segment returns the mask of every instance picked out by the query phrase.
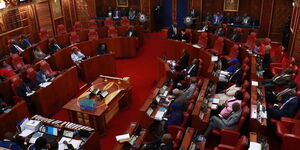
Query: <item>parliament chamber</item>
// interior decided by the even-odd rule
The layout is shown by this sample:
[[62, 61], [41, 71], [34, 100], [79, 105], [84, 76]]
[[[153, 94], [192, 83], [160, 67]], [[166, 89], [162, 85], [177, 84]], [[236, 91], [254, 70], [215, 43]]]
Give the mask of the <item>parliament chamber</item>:
[[299, 42], [300, 28], [300, 0], [0, 0], [0, 149], [23, 150], [179, 150], [296, 150], [300, 139], [300, 78], [299, 72], [300, 52]]

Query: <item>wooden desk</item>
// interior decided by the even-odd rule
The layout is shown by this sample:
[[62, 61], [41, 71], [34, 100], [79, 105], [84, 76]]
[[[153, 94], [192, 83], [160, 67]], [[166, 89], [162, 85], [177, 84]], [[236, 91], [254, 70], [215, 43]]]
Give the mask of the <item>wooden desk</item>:
[[258, 66], [257, 63], [256, 59], [252, 54], [250, 58], [251, 64], [251, 75], [250, 75], [252, 82], [253, 80], [255, 81], [262, 82], [264, 80], [263, 76], [261, 76], [257, 74], [258, 70], [257, 67], [261, 67], [263, 66]]
[[79, 90], [78, 83], [79, 81], [77, 75], [77, 68], [75, 67], [71, 67], [71, 68], [67, 70], [63, 73], [56, 77], [52, 82], [52, 84], [45, 88], [41, 88], [36, 91], [31, 97], [32, 100], [38, 112], [42, 115], [47, 117], [61, 109], [62, 106], [66, 103], [67, 103], [70, 98], [74, 97]]
[[[208, 93], [208, 91], [210, 84], [213, 84], [216, 88], [216, 84], [212, 81], [208, 79], [204, 79], [204, 81], [202, 85], [201, 91], [199, 93], [194, 109], [192, 113], [191, 126], [192, 127], [196, 129], [201, 130], [205, 129], [208, 124], [210, 116], [211, 110], [208, 106], [207, 108], [207, 112], [203, 113], [202, 108], [202, 104], [204, 103], [208, 103], [206, 99], [206, 97]], [[211, 93], [209, 94], [214, 94], [215, 92], [215, 90]]]
[[[135, 142], [131, 148], [131, 150], [137, 150], [141, 147], [147, 133], [146, 129], [142, 128], [140, 132], [136, 134], [139, 134]], [[132, 122], [125, 132], [124, 134], [128, 133], [131, 137], [132, 136], [139, 125], [136, 123]], [[112, 150], [122, 150], [124, 144], [122, 143], [117, 142], [115, 145], [114, 149]]]
[[85, 60], [80, 64], [80, 69], [81, 77], [85, 83], [90, 83], [98, 78], [99, 75], [116, 76], [116, 62], [113, 54], [107, 54], [103, 55], [97, 55], [89, 58]]
[[84, 110], [80, 109], [78, 100], [80, 100], [89, 94], [89, 89], [82, 94], [78, 97], [71, 100], [65, 105], [62, 107], [67, 110], [71, 121], [77, 123], [95, 128], [95, 129], [102, 137], [105, 132], [106, 125], [119, 111], [119, 109], [125, 108], [130, 103], [132, 86], [131, 86], [130, 82], [125, 81], [121, 80], [106, 79], [102, 78], [99, 78], [93, 82], [92, 86], [101, 90], [106, 89], [109, 93], [104, 100], [97, 101], [97, 106], [94, 111]]
[[[74, 128], [75, 127], [80, 125], [73, 123], [72, 122], [73, 127], [70, 127], [63, 121], [52, 119], [46, 118], [42, 116], [38, 115], [34, 115], [30, 120], [34, 120], [41, 121], [42, 124], [48, 126], [52, 126], [58, 128], [59, 130], [57, 138], [57, 141], [61, 141], [60, 140], [63, 136], [63, 130], [74, 131], [79, 130]], [[99, 136], [97, 132], [92, 128], [88, 127], [85, 127], [81, 130], [84, 130], [90, 134], [86, 141], [81, 145], [80, 149], [89, 150], [99, 149], [100, 150], [101, 147], [99, 145]], [[88, 130], [85, 129], [88, 128]], [[79, 138], [74, 138], [77, 139]]]
[[166, 43], [167, 48], [166, 49], [167, 53], [166, 54], [167, 59], [172, 60], [178, 60], [183, 55], [182, 50], [185, 49], [186, 49], [191, 56], [190, 59], [190, 64], [193, 60], [194, 59], [202, 59], [203, 63], [203, 67], [201, 75], [205, 77], [209, 77], [210, 73], [209, 75], [208, 71], [207, 71], [211, 64], [213, 64], [211, 61], [211, 54], [203, 49], [204, 48], [194, 48], [192, 44], [186, 43], [179, 41], [172, 40], [168, 39]]
[[200, 142], [195, 142], [194, 143], [193, 138], [198, 135], [196, 135], [196, 130], [194, 128], [188, 127], [183, 138], [181, 145], [179, 149], [180, 150], [189, 150], [192, 145], [192, 141], [194, 145], [195, 144], [196, 147], [201, 150], [204, 150], [206, 142], [206, 141], [205, 137], [204, 140]]
[[[269, 150], [269, 146], [267, 142], [267, 137], [261, 136], [263, 137], [259, 137], [262, 135], [260, 135], [255, 132], [249, 132], [249, 136], [250, 142], [261, 143], [262, 145], [262, 150]], [[263, 147], [266, 142], [267, 146], [265, 147]], [[266, 138], [264, 139], [259, 139], [261, 138]]]
[[[263, 134], [266, 133], [267, 129], [267, 119], [265, 118], [261, 118], [261, 121], [259, 121], [257, 110], [258, 109], [257, 98], [257, 88], [259, 88], [255, 86], [251, 86], [251, 97], [250, 116], [250, 125], [249, 127], [250, 131], [251, 131]], [[262, 95], [261, 105], [265, 107], [266, 108], [265, 90], [264, 87], [260, 87], [260, 89], [262, 93], [263, 97]], [[265, 113], [267, 113], [266, 111]]]
[[14, 133], [16, 132], [16, 125], [24, 118], [29, 117], [29, 114], [26, 102], [25, 101], [21, 101], [13, 106], [11, 112], [7, 113], [4, 113], [0, 115], [0, 137], [4, 137], [5, 132], [9, 132], [7, 131]]

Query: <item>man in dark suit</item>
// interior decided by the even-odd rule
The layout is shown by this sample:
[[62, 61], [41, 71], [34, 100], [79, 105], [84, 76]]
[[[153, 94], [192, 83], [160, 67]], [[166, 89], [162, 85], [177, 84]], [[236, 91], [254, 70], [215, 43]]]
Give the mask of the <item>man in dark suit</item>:
[[121, 15], [121, 12], [117, 9], [119, 8], [116, 8], [113, 15], [113, 19], [120, 19]]
[[287, 68], [285, 71], [275, 76], [271, 79], [264, 80], [263, 83], [264, 87], [267, 89], [273, 88], [273, 87], [286, 85], [291, 81], [293, 73], [293, 70], [291, 68]]
[[128, 16], [127, 13], [126, 9], [123, 7], [121, 10], [121, 17]]
[[129, 27], [126, 33], [126, 36], [129, 37], [136, 37], [137, 36], [137, 32], [135, 28], [133, 27]]
[[275, 107], [267, 107], [267, 114], [268, 118], [280, 119], [282, 117], [288, 117], [293, 118], [296, 114], [298, 112], [299, 106], [299, 99], [294, 93], [294, 95], [284, 102], [279, 108]]
[[236, 42], [240, 42], [241, 40], [241, 35], [239, 31], [235, 28], [231, 34], [230, 34], [228, 38], [233, 41]]
[[24, 50], [13, 38], [11, 41], [10, 39], [10, 45], [9, 49], [10, 47], [10, 52], [13, 54], [20, 54], [25, 51]]
[[165, 133], [161, 138], [153, 141], [149, 143], [146, 143], [142, 148], [142, 150], [172, 150], [173, 148], [173, 144], [172, 142], [173, 138], [171, 134], [169, 133]]
[[32, 43], [28, 37], [24, 34], [22, 34], [21, 37], [20, 41], [21, 40], [22, 47], [25, 49], [31, 46], [32, 44]]
[[221, 14], [219, 13], [221, 12], [217, 12], [217, 13], [213, 15], [213, 22], [212, 23], [216, 25], [222, 24], [223, 19], [223, 15]]
[[160, 32], [162, 27], [162, 18], [163, 12], [162, 12], [163, 10], [161, 6], [160, 5], [156, 5], [153, 9], [153, 13], [155, 25], [154, 28], [155, 26], [155, 31]]
[[239, 122], [242, 112], [242, 111], [241, 107], [239, 103], [234, 103], [232, 106], [232, 111], [228, 116], [226, 119], [222, 119], [216, 116], [211, 117], [209, 121], [208, 127], [203, 135], [205, 137], [207, 137], [213, 128], [218, 129], [231, 129], [231, 130], [235, 129]]
[[215, 35], [220, 36], [225, 36], [225, 34], [226, 28], [225, 30], [226, 24], [222, 24], [222, 26], [215, 30]]
[[179, 35], [179, 40], [183, 41], [184, 42], [189, 43], [190, 41], [189, 35], [186, 33], [186, 29], [182, 29], [181, 32], [180, 37]]
[[246, 25], [246, 26], [250, 25], [251, 21], [252, 21], [250, 15], [249, 17], [247, 13], [246, 12], [242, 18], [242, 25]]
[[293, 93], [296, 93], [297, 89], [297, 83], [295, 81], [291, 81], [288, 83], [288, 87], [283, 90], [279, 91], [280, 92], [272, 91], [266, 91], [266, 101], [269, 103], [274, 104], [280, 102], [284, 102], [291, 97]]
[[36, 80], [39, 84], [47, 82], [51, 77], [47, 76], [46, 71], [44, 68], [40, 68], [40, 69], [36, 74]]
[[179, 32], [177, 27], [177, 23], [173, 23], [168, 30], [167, 36], [168, 34], [167, 38], [170, 39], [178, 40]]
[[2, 146], [2, 148], [6, 148], [12, 150], [21, 150], [21, 147], [16, 144], [17, 143], [12, 142], [13, 138], [13, 134], [10, 132], [6, 132], [4, 136], [4, 138], [1, 142], [0, 140], [0, 150]]
[[51, 39], [50, 40], [49, 44], [49, 48], [52, 54], [53, 53], [54, 53], [62, 49], [63, 47], [64, 49], [64, 46], [60, 44], [53, 38]]
[[24, 98], [25, 101], [29, 103], [31, 103], [31, 99], [30, 96], [27, 95], [27, 93], [30, 93], [36, 89], [37, 89], [38, 86], [31, 82], [31, 80], [27, 78], [25, 78], [23, 82], [17, 87], [17, 92], [20, 97]]
[[191, 55], [187, 52], [188, 51], [184, 49], [182, 52], [183, 52], [183, 56], [179, 59], [177, 63], [178, 65], [177, 69], [178, 68], [180, 70], [181, 70], [187, 67], [189, 62], [190, 56]]
[[196, 18], [198, 15], [197, 9], [196, 11], [193, 7], [190, 11], [189, 16], [193, 18]]

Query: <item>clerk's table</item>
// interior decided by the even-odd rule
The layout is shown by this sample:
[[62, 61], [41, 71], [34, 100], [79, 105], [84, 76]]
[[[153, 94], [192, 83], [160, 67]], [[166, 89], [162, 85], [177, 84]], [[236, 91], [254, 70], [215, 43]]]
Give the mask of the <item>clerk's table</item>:
[[[92, 84], [91, 88], [90, 88], [77, 98], [75, 98], [68, 102], [63, 108], [67, 110], [69, 117], [70, 121], [84, 125], [89, 126], [95, 129], [100, 135], [104, 135], [105, 131], [106, 125], [119, 111], [121, 109], [127, 107], [131, 99], [131, 95], [132, 87], [127, 77], [123, 78], [119, 78], [103, 76], [95, 80]], [[93, 111], [81, 109], [79, 105], [80, 101], [86, 99], [87, 96], [91, 94], [92, 91], [95, 91], [95, 89], [99, 89], [101, 91], [107, 91], [108, 93], [104, 98], [96, 100], [96, 106]]]

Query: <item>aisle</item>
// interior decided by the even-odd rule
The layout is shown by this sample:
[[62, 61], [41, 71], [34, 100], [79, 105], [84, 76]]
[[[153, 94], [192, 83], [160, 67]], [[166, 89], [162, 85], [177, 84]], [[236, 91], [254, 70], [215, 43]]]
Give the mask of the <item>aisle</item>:
[[156, 33], [146, 34], [143, 47], [140, 49], [136, 57], [132, 59], [123, 59], [117, 60], [117, 73], [119, 77], [130, 77], [130, 80], [133, 86], [132, 98], [132, 102], [130, 106], [125, 110], [118, 113], [114, 118], [108, 125], [106, 130], [106, 134], [100, 141], [101, 146], [101, 150], [111, 150], [115, 143], [115, 136], [124, 132], [132, 121], [138, 121], [139, 117], [139, 109], [144, 103], [146, 99], [149, 95], [150, 91], [153, 87], [153, 83], [156, 77], [157, 73], [157, 57], [162, 56], [164, 48], [164, 43], [165, 39], [159, 34]]

